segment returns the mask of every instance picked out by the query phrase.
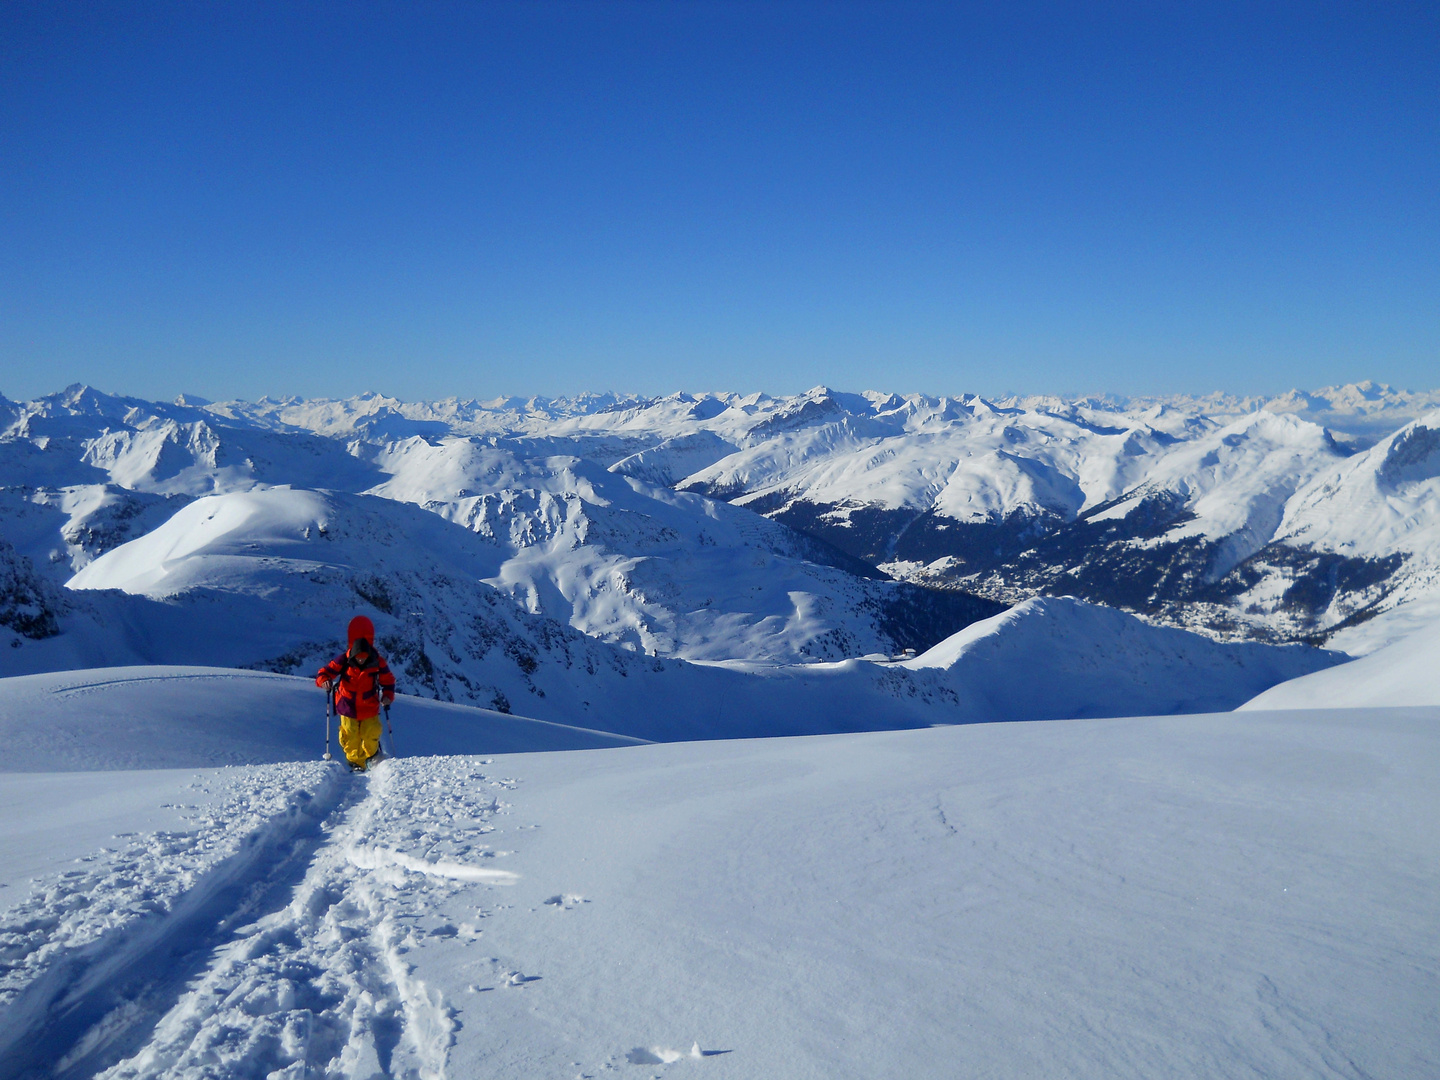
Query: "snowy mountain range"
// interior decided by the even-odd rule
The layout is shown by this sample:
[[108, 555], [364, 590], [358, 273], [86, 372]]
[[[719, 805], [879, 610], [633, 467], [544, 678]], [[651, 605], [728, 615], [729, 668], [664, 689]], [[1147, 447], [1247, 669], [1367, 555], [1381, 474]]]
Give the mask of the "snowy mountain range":
[[[757, 701], [767, 731], [841, 730], [991, 715], [954, 668], [891, 662], [939, 646], [974, 623], [1002, 638], [1062, 619], [1080, 643], [1052, 654], [1061, 665], [1097, 626], [1083, 606], [1003, 609], [1030, 598], [1071, 596], [1143, 617], [1124, 656], [1186, 654], [1174, 699], [1198, 700], [1211, 641], [1142, 638], [1159, 624], [1199, 631], [1221, 642], [1321, 643], [1364, 653], [1395, 637], [1406, 613], [1435, 603], [1440, 543], [1440, 397], [1364, 384], [1272, 399], [954, 398], [815, 390], [793, 397], [723, 394], [408, 403], [371, 393], [336, 401], [148, 402], [78, 386], [32, 402], [0, 401], [0, 622], [10, 633], [0, 670], [10, 674], [119, 663], [203, 663], [296, 673], [331, 653], [343, 614], [359, 606], [379, 619], [384, 643], [418, 693], [652, 738], [704, 722], [710, 700]], [[1250, 651], [1232, 665], [1248, 675], [1207, 698], [1207, 707], [1232, 707], [1275, 681], [1334, 663], [1333, 653]], [[1145, 712], [1118, 689], [1101, 699], [1050, 701], [1055, 716]], [[775, 685], [792, 685], [813, 718], [820, 681], [836, 704], [822, 729], [791, 716]]]

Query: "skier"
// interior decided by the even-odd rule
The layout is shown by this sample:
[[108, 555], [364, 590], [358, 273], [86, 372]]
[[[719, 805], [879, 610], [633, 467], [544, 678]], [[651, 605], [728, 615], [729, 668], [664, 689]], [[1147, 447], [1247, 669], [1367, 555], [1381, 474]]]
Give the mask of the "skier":
[[374, 648], [374, 626], [367, 616], [355, 616], [348, 625], [349, 649], [320, 669], [316, 679], [317, 686], [333, 690], [340, 719], [339, 742], [352, 768], [363, 772], [379, 750], [381, 729], [380, 708], [394, 702], [395, 679], [384, 659]]

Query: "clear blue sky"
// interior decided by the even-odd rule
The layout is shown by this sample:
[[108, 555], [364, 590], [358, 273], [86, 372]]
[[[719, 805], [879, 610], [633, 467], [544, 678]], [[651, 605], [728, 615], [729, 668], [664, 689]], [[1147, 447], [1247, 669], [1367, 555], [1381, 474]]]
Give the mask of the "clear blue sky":
[[0, 392], [17, 399], [77, 381], [140, 396], [340, 395], [371, 388], [409, 398], [613, 390], [866, 388], [937, 393], [1267, 391], [1370, 378], [1418, 388], [1440, 386], [1440, 5], [1428, 3], [578, 3], [123, 3], [10, 0], [0, 6]]

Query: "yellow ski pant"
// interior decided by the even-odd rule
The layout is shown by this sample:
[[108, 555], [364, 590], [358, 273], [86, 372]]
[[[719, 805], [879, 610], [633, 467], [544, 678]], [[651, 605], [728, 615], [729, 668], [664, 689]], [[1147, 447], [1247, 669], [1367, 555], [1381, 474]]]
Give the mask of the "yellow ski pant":
[[380, 716], [359, 720], [353, 717], [341, 716], [338, 737], [340, 745], [350, 763], [360, 765], [376, 754], [379, 748], [382, 725]]

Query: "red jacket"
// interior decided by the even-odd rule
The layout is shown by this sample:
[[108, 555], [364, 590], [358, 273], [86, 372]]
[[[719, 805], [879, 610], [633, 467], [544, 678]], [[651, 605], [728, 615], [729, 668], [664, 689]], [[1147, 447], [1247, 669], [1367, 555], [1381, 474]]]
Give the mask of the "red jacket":
[[360, 666], [347, 652], [333, 659], [318, 672], [316, 682], [321, 686], [332, 681], [336, 683], [336, 707], [340, 715], [364, 720], [379, 715], [382, 693], [387, 704], [393, 698], [396, 681], [385, 660], [372, 648], [365, 664]]

